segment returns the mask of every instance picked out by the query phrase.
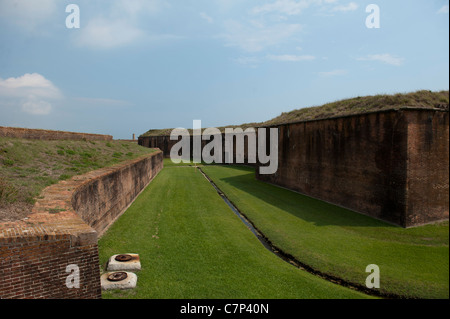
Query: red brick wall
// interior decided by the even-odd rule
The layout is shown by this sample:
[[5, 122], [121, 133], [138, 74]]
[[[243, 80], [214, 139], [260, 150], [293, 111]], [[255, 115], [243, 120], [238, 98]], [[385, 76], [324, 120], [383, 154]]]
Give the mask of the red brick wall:
[[288, 188], [313, 197], [323, 200], [405, 227], [431, 222], [448, 218], [448, 111], [403, 109], [398, 111], [388, 111], [324, 120], [310, 121], [279, 126], [279, 168], [277, 173], [272, 175], [257, 175], [258, 179]]
[[73, 192], [72, 201], [72, 205], [82, 219], [98, 232], [100, 237], [112, 223], [121, 215], [137, 196], [159, 172], [163, 167], [163, 156], [161, 150], [150, 156], [146, 156], [143, 158], [128, 162], [127, 165], [122, 165], [117, 169], [114, 167], [108, 170], [97, 172], [93, 172], [84, 176], [88, 182], [82, 184]]
[[[158, 148], [162, 150], [165, 158], [170, 158], [170, 154], [172, 147], [180, 141], [181, 137], [174, 141], [170, 140], [170, 136], [148, 136], [146, 137], [139, 137], [138, 142], [141, 146], [145, 147], [154, 148]], [[251, 165], [255, 165], [255, 163], [249, 163], [247, 149], [248, 151], [248, 138], [244, 136], [244, 164]], [[225, 150], [225, 136], [222, 132], [221, 136], [222, 140], [222, 162], [225, 162], [226, 155]], [[233, 162], [236, 162], [236, 137], [234, 137], [233, 142]], [[193, 140], [193, 136], [190, 136], [190, 149], [191, 161], [193, 157], [193, 147], [194, 143]], [[206, 145], [210, 143], [210, 140], [201, 140], [201, 146], [202, 150]]]
[[411, 226], [449, 218], [449, 114], [448, 112], [421, 111], [423, 112], [407, 112], [408, 130], [408, 160], [407, 164], [408, 178], [408, 182], [407, 186], [408, 192], [406, 215], [407, 226]]
[[139, 145], [150, 148], [158, 148], [163, 152], [163, 156], [166, 158], [170, 158], [170, 151], [173, 146], [179, 142], [177, 141], [172, 141], [170, 140], [170, 136], [153, 136], [151, 137], [139, 137], [138, 140]]
[[108, 135], [91, 134], [85, 133], [80, 133], [60, 131], [56, 131], [36, 129], [17, 128], [9, 127], [0, 127], [0, 137], [8, 137], [28, 139], [49, 140], [92, 140], [107, 141], [112, 140], [112, 136]]
[[405, 203], [406, 167], [405, 156], [406, 144], [405, 123], [402, 119], [403, 115], [397, 112], [385, 112], [341, 118], [298, 123], [279, 126], [279, 167], [277, 173], [272, 175], [257, 175], [258, 179], [285, 187], [316, 198], [333, 203], [401, 225]]
[[[73, 210], [67, 209], [66, 211], [53, 214], [49, 212], [46, 205], [41, 202], [42, 206], [34, 208], [28, 219], [15, 222], [0, 223], [0, 299], [19, 299], [28, 298], [32, 299], [47, 298], [57, 299], [76, 298], [101, 298], [99, 275], [97, 240], [97, 234], [79, 218]], [[80, 268], [80, 289], [69, 289], [66, 285], [66, 279], [71, 273], [66, 273], [66, 267], [75, 264]], [[61, 196], [59, 199], [48, 199], [49, 207], [65, 207]]]
[[[60, 299], [65, 298], [76, 299], [81, 298], [96, 299], [101, 298], [101, 294], [99, 282], [98, 253], [96, 244], [86, 245], [78, 247], [72, 246], [70, 237], [57, 240], [46, 240], [40, 237], [30, 238], [24, 243], [11, 243], [7, 245], [0, 245], [0, 297], [4, 299], [23, 299], [27, 298], [38, 299]], [[69, 289], [66, 285], [66, 278], [70, 273], [66, 272], [66, 267], [74, 264], [79, 267], [80, 277], [80, 288]]]
[[[13, 222], [0, 223], [0, 299], [9, 298], [55, 298], [59, 299], [80, 298], [101, 298], [100, 276], [97, 243], [98, 231], [104, 231], [126, 208], [137, 195], [162, 168], [162, 153], [159, 151], [138, 159], [73, 178], [48, 187], [44, 190], [33, 208], [33, 212], [25, 219]], [[66, 278], [72, 273], [67, 273], [66, 268], [70, 265], [78, 265], [80, 272], [80, 288], [66, 288]], [[111, 193], [120, 197], [111, 208], [103, 204], [109, 201]], [[104, 189], [115, 189], [115, 192], [88, 191], [92, 186], [95, 190], [97, 186]]]

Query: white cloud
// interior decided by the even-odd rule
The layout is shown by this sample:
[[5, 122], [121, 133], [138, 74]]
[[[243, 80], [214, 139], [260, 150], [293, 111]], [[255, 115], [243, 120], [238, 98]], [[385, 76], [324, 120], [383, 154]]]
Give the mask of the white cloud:
[[160, 39], [178, 38], [177, 37], [168, 35], [152, 35], [141, 25], [145, 24], [146, 20], [158, 14], [165, 8], [169, 7], [168, 3], [161, 0], [115, 0], [107, 3], [109, 4], [95, 16], [89, 19], [74, 37], [74, 43], [79, 46], [94, 49], [112, 49], [128, 45], [140, 41]]
[[439, 9], [437, 13], [440, 14], [448, 14], [449, 12], [449, 5], [445, 5]]
[[0, 17], [22, 28], [27, 31], [34, 31], [42, 24], [46, 22], [55, 15], [57, 8], [58, 0], [41, 0], [37, 1], [33, 0], [0, 0]]
[[107, 49], [114, 48], [129, 44], [143, 37], [145, 33], [138, 28], [130, 24], [126, 21], [99, 18], [89, 21], [85, 27], [81, 28], [78, 36], [75, 40], [76, 45], [98, 49]]
[[62, 98], [63, 96], [59, 89], [43, 76], [36, 73], [30, 74], [29, 73], [16, 78], [12, 77], [4, 80], [0, 78], [0, 100], [5, 100], [9, 101], [9, 104], [20, 106], [23, 111], [31, 114], [42, 115], [49, 114], [52, 109], [52, 103], [57, 100]]
[[240, 64], [252, 67], [256, 67], [257, 65], [261, 63], [261, 58], [252, 56], [253, 57], [240, 57], [234, 60], [236, 62]]
[[278, 13], [289, 15], [297, 15], [301, 13], [310, 6], [313, 1], [309, 0], [302, 0], [298, 1], [292, 0], [276, 0], [275, 2], [266, 4], [252, 8], [252, 13], [255, 14]]
[[27, 101], [23, 103], [22, 108], [22, 110], [26, 112], [27, 113], [35, 115], [46, 115], [50, 113], [52, 109], [52, 105], [48, 102], [34, 98], [35, 97], [30, 97]]
[[[354, 1], [346, 5], [335, 6], [339, 0], [272, 0], [260, 5], [254, 6], [248, 11], [247, 19], [244, 23], [239, 20], [229, 20], [225, 22], [223, 26], [224, 32], [219, 37], [225, 40], [225, 45], [239, 48], [247, 52], [257, 52], [265, 50], [268, 48], [288, 43], [298, 43], [303, 26], [297, 22], [294, 22], [292, 16], [298, 16], [314, 6], [322, 11], [328, 11], [343, 12], [355, 10], [359, 7]], [[297, 58], [292, 56], [280, 57], [289, 60], [294, 60]], [[295, 21], [300, 21], [296, 17]]]
[[353, 11], [357, 10], [359, 6], [354, 2], [350, 2], [349, 4], [345, 5], [339, 5], [333, 8], [332, 11], [337, 12], [344, 12]]
[[309, 55], [268, 55], [267, 58], [272, 61], [287, 62], [294, 62], [307, 61], [311, 61], [316, 59], [316, 57]]
[[293, 62], [312, 61], [316, 59], [316, 56], [306, 55], [288, 55], [290, 54], [282, 55], [272, 55], [270, 54], [263, 57], [253, 56], [247, 56], [240, 57], [234, 60], [236, 62], [243, 65], [254, 68], [263, 63], [268, 61], [275, 62]]
[[302, 30], [302, 26], [299, 24], [283, 24], [265, 25], [258, 21], [250, 21], [250, 24], [245, 25], [236, 21], [227, 21], [225, 24], [225, 33], [219, 36], [225, 40], [225, 46], [237, 47], [248, 52], [256, 52], [261, 51], [269, 47], [281, 44], [292, 39], [297, 34]]
[[16, 78], [12, 77], [5, 80], [0, 79], [0, 94], [4, 96], [6, 95], [11, 96], [22, 96], [25, 91], [27, 94], [39, 96], [47, 98], [58, 98], [62, 96], [58, 88], [55, 87], [51, 82], [41, 75], [36, 73], [30, 74], [28, 73], [24, 75]]
[[383, 63], [395, 66], [400, 66], [404, 63], [404, 58], [399, 57], [391, 55], [392, 54], [376, 54], [372, 55], [369, 55], [365, 57], [359, 58], [356, 60], [363, 61], [376, 61], [383, 62]]
[[334, 70], [326, 72], [319, 72], [318, 74], [323, 77], [329, 77], [345, 75], [349, 72], [347, 70], [337, 69], [335, 70]]
[[201, 12], [200, 15], [200, 17], [207, 21], [208, 23], [212, 23], [214, 22], [213, 18], [212, 18], [205, 13], [206, 12]]
[[[338, 0], [276, 0], [273, 2], [269, 3], [259, 6], [254, 7], [251, 11], [254, 15], [263, 14], [280, 14], [289, 16], [302, 14], [305, 10], [314, 5], [318, 6], [322, 9], [329, 9], [329, 6], [338, 2]], [[347, 5], [340, 5], [334, 8], [332, 11], [343, 11], [341, 12], [357, 10], [358, 6], [356, 3], [352, 2]]]
[[126, 16], [131, 19], [136, 19], [140, 16], [146, 16], [155, 14], [161, 11], [164, 7], [168, 7], [168, 3], [161, 0], [115, 0], [112, 4], [110, 15], [113, 17], [121, 17]]
[[218, 8], [218, 10], [222, 12], [223, 13], [229, 12], [230, 11], [236, 7], [242, 4], [243, 1], [241, 0], [214, 0], [214, 6]]

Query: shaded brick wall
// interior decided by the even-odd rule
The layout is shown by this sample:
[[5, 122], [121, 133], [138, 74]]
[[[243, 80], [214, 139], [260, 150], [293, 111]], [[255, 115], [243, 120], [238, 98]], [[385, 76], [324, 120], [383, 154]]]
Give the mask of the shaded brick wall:
[[127, 165], [122, 165], [118, 169], [114, 167], [100, 172], [92, 172], [82, 177], [88, 181], [82, 183], [74, 192], [72, 198], [72, 205], [82, 219], [98, 232], [100, 237], [107, 229], [126, 209], [134, 200], [138, 195], [159, 172], [163, 167], [163, 156], [161, 151], [159, 151], [150, 156], [128, 162]]
[[405, 227], [423, 224], [448, 218], [448, 111], [405, 109], [395, 111], [388, 111], [331, 119], [289, 124], [279, 126], [279, 168], [277, 173], [272, 175], [257, 175], [258, 179], [288, 188], [313, 197], [323, 200]]
[[[158, 151], [135, 160], [102, 169], [55, 184], [44, 189], [31, 214], [25, 219], [17, 221], [0, 223], [0, 299], [43, 298], [62, 299], [101, 298], [100, 274], [97, 243], [98, 233], [106, 230], [162, 168], [162, 152]], [[66, 278], [71, 274], [66, 271], [68, 265], [78, 265], [80, 272], [80, 288], [66, 288]], [[113, 195], [117, 196], [112, 205], [106, 205]]]
[[[138, 144], [144, 147], [154, 148], [158, 148], [163, 151], [164, 158], [170, 158], [170, 154], [172, 147], [180, 141], [181, 137], [177, 140], [170, 140], [170, 136], [149, 136], [145, 137], [138, 137]], [[257, 165], [254, 163], [249, 163], [247, 149], [248, 151], [248, 144], [249, 144], [247, 136], [244, 135], [244, 142], [243, 146], [244, 150], [244, 164], [251, 165]], [[222, 145], [222, 163], [225, 163], [225, 159], [227, 155], [225, 151], [225, 134], [221, 133]], [[232, 158], [234, 163], [236, 162], [236, 143], [236, 135], [233, 139], [233, 154]], [[194, 137], [190, 136], [190, 149], [191, 161], [193, 157], [193, 138]], [[201, 140], [201, 146], [202, 150], [212, 140]], [[216, 138], [220, 138], [217, 135]], [[254, 135], [257, 136], [257, 134]]]
[[0, 127], [0, 137], [7, 137], [28, 139], [47, 140], [80, 140], [103, 141], [110, 141], [113, 137], [109, 135], [90, 134], [86, 133], [80, 133], [60, 131], [56, 131], [36, 129], [17, 128], [11, 127]]
[[438, 112], [428, 111], [426, 112], [407, 112], [408, 130], [407, 186], [408, 194], [406, 212], [406, 226], [411, 226], [425, 223], [436, 220], [448, 219], [449, 209], [449, 112]]
[[139, 137], [138, 140], [138, 144], [145, 147], [152, 148], [158, 148], [163, 152], [163, 156], [166, 158], [170, 158], [170, 151], [174, 145], [178, 143], [178, 141], [172, 141], [170, 140], [170, 136], [156, 136], [152, 137]]

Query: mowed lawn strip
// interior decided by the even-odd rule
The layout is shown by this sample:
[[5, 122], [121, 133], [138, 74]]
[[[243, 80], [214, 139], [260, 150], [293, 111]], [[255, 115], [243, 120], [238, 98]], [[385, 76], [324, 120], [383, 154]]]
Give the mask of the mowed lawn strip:
[[325, 281], [284, 262], [266, 249], [230, 209], [213, 188], [197, 169], [188, 167], [164, 168], [121, 218], [113, 225], [99, 241], [100, 264], [104, 268], [110, 256], [121, 253], [138, 253], [141, 259], [142, 269], [138, 274], [137, 288], [132, 291], [103, 292], [103, 298], [176, 299], [239, 299], [353, 298], [367, 298], [363, 294]]
[[256, 180], [253, 167], [204, 166], [203, 170], [227, 196], [276, 246], [295, 257], [300, 261], [318, 270], [364, 286], [367, 275], [364, 271], [369, 264], [375, 264], [380, 267], [381, 291], [411, 298], [449, 298], [449, 233], [448, 222], [407, 229], [394, 226], [358, 213]]

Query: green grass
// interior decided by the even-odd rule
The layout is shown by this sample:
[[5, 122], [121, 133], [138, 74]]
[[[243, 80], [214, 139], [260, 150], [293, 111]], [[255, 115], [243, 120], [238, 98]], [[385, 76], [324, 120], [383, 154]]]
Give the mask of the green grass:
[[[276, 117], [267, 121], [259, 123], [247, 123], [238, 126], [234, 125], [218, 127], [223, 133], [226, 127], [231, 128], [241, 127], [242, 129], [283, 124], [293, 122], [322, 119], [359, 114], [370, 112], [396, 109], [402, 107], [429, 108], [433, 108], [449, 104], [449, 91], [444, 91], [434, 92], [426, 90], [422, 90], [414, 92], [391, 94], [380, 94], [372, 96], [357, 97], [345, 99], [325, 104], [320, 106], [306, 107], [283, 113]], [[172, 129], [152, 129], [141, 135], [142, 137], [149, 136], [170, 136]], [[192, 129], [189, 130], [192, 135]]]
[[434, 92], [425, 90], [403, 94], [391, 94], [393, 95], [381, 94], [372, 96], [358, 97], [342, 100], [325, 104], [321, 106], [309, 107], [299, 109], [284, 113], [279, 116], [264, 123], [264, 125], [276, 125], [286, 123], [327, 118], [360, 114], [377, 111], [388, 110], [404, 107], [429, 108], [434, 108], [441, 104], [449, 104], [449, 91]]
[[397, 227], [351, 211], [284, 189], [258, 181], [254, 178], [254, 169], [242, 167], [208, 166], [203, 169], [208, 175], [238, 208], [278, 247], [313, 268], [358, 284], [364, 285], [366, 277], [365, 269], [368, 264], [376, 264], [380, 267], [381, 277], [381, 291], [413, 298], [449, 298], [449, 231], [448, 222], [408, 229]]
[[198, 165], [207, 165], [204, 163], [200, 164], [196, 164], [191, 161], [187, 163], [182, 163], [184, 162], [179, 163], [175, 163], [169, 158], [164, 158], [164, 167], [179, 167], [190, 166], [192, 167]]
[[99, 252], [100, 262], [103, 269], [109, 257], [119, 253], [138, 253], [141, 259], [142, 269], [138, 274], [137, 288], [132, 291], [123, 291], [103, 292], [103, 298], [176, 299], [226, 299], [331, 298], [366, 298], [367, 296], [320, 279], [283, 261], [267, 250], [262, 245], [231, 210], [197, 169], [189, 167], [165, 167], [133, 204], [105, 234], [99, 241]]
[[[125, 143], [121, 141], [54, 141], [32, 140], [0, 137], [0, 220], [13, 220], [17, 217], [14, 211], [21, 210], [25, 213], [29, 210], [35, 199], [44, 188], [61, 180], [66, 180], [74, 176], [104, 167], [113, 165], [123, 161], [153, 152], [154, 150], [138, 146], [136, 143]], [[23, 217], [21, 212], [19, 217]]]

